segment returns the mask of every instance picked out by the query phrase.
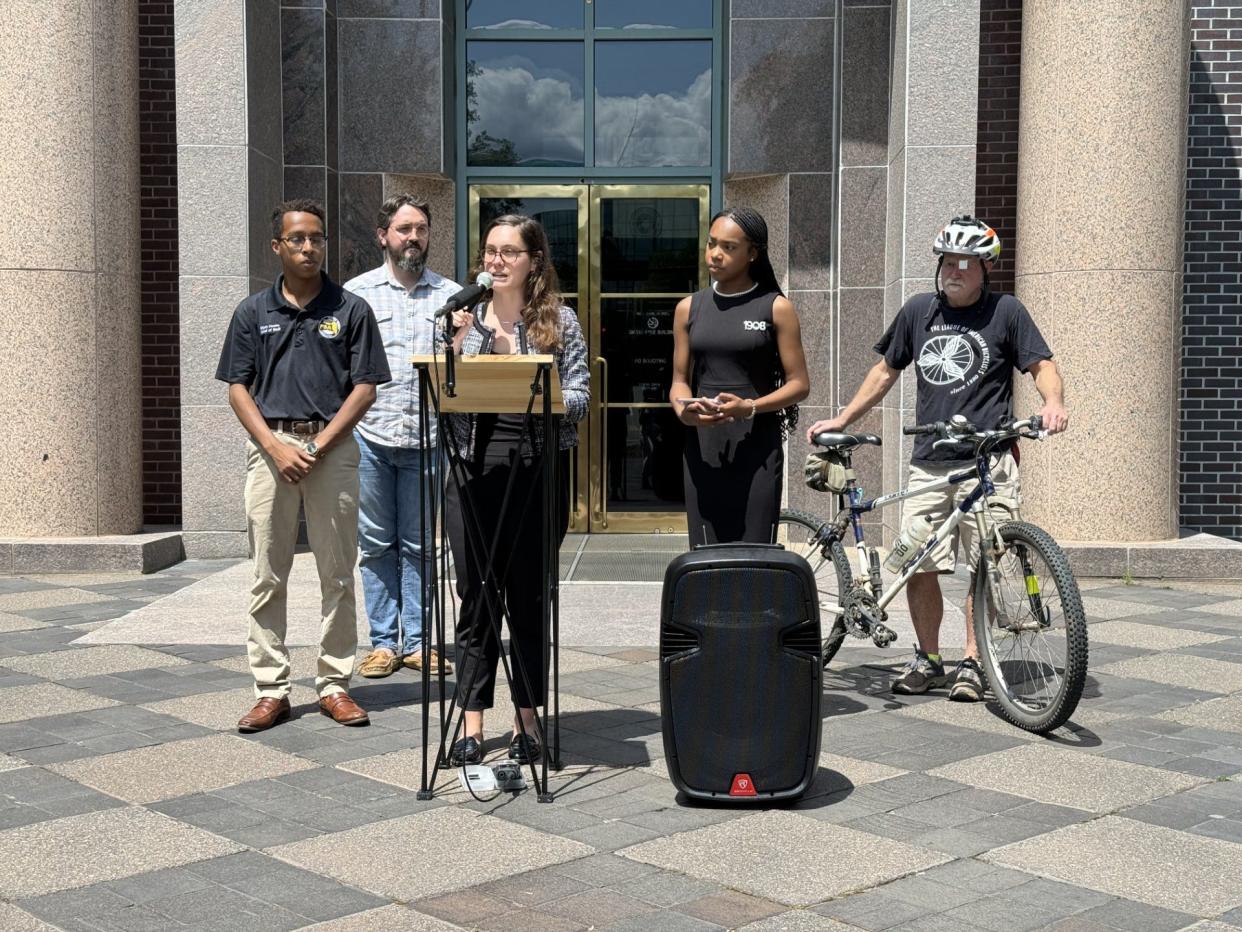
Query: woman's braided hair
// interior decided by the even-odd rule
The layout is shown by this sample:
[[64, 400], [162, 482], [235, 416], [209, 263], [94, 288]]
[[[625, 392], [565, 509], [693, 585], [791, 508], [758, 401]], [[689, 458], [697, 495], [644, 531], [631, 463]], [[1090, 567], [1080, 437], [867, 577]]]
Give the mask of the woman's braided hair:
[[[749, 207], [737, 206], [722, 209], [712, 217], [712, 223], [723, 217], [732, 220], [741, 230], [758, 254], [750, 266], [750, 276], [759, 285], [758, 292], [763, 293], [773, 292], [783, 297], [783, 292], [771, 263], [768, 250], [768, 228], [765, 220], [759, 212]], [[777, 415], [783, 437], [791, 434], [798, 422], [799, 409], [797, 404], [792, 404], [781, 410]], [[778, 387], [785, 383], [785, 374], [778, 354], [776, 358], [775, 383]]]

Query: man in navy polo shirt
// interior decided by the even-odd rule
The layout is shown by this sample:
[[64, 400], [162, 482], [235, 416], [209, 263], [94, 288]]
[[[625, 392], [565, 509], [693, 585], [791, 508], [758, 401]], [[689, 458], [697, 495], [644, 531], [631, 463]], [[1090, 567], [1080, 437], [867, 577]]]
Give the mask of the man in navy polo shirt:
[[354, 569], [357, 558], [358, 448], [352, 430], [376, 398], [376, 386], [392, 378], [379, 331], [369, 304], [334, 284], [322, 270], [326, 247], [323, 207], [316, 201], [298, 200], [283, 202], [274, 210], [272, 249], [280, 258], [283, 272], [273, 287], [246, 298], [234, 312], [215, 377], [229, 383], [229, 402], [248, 434], [245, 503], [255, 576], [249, 612], [248, 656], [258, 702], [237, 724], [241, 733], [265, 730], [289, 717], [290, 663], [285, 643], [287, 588], [297, 538], [299, 504], [304, 508], [309, 541], [321, 580], [322, 622], [316, 684], [321, 712], [344, 725], [368, 725], [368, 715], [347, 695], [357, 644]]

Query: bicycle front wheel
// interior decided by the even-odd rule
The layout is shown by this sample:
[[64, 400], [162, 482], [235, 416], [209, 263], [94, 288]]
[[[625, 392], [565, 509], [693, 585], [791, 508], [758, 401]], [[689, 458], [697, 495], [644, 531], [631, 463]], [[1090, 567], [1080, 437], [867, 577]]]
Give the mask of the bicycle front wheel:
[[973, 624], [983, 670], [1005, 718], [1022, 729], [1042, 734], [1060, 726], [1074, 713], [1084, 687], [1088, 656], [1087, 624], [1079, 590], [1065, 554], [1048, 533], [1027, 522], [1009, 522], [998, 528], [1005, 550], [996, 558], [992, 541], [985, 540], [975, 567]]
[[782, 508], [777, 524], [777, 541], [787, 549], [804, 557], [810, 565], [815, 575], [821, 609], [821, 627], [829, 630], [822, 643], [822, 663], [825, 668], [838, 651], [846, 635], [845, 623], [839, 609], [830, 615], [825, 605], [840, 606], [842, 595], [852, 586], [852, 573], [848, 559], [839, 541], [827, 542], [827, 522], [808, 512]]

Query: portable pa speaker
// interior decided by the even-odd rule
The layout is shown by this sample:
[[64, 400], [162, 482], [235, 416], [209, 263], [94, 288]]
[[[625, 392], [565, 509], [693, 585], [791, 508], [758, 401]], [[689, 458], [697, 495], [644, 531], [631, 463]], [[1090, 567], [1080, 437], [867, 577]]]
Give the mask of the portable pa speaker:
[[818, 593], [812, 569], [803, 558], [774, 545], [727, 544], [699, 548], [674, 559], [666, 571], [663, 591], [660, 642], [662, 731], [667, 765], [673, 785], [693, 799], [757, 804], [796, 797], [805, 792], [817, 771], [820, 742], [821, 667]]

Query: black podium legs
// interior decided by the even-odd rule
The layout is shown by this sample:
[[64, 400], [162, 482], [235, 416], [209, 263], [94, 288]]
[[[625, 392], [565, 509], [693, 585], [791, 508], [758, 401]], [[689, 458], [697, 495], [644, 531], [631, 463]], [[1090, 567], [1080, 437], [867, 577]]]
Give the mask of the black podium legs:
[[[543, 751], [538, 763], [530, 762], [530, 778], [541, 802], [552, 801], [547, 782], [547, 767], [560, 768], [558, 556], [568, 519], [568, 497], [561, 478], [557, 423], [551, 414], [551, 364], [540, 364], [526, 407], [520, 443], [503, 458], [465, 460], [447, 421], [440, 417], [440, 434], [446, 467], [437, 483], [428, 475], [427, 497], [439, 505], [427, 508], [443, 516], [439, 574], [427, 573], [424, 606], [424, 649], [433, 622], [443, 652], [446, 618], [439, 580], [447, 579], [447, 550], [453, 553], [463, 616], [458, 620], [457, 687], [453, 713], [446, 714], [443, 673], [439, 701], [440, 743], [432, 763], [429, 755], [431, 680], [426, 664], [423, 671], [423, 741], [421, 799], [432, 798], [439, 769], [448, 765], [452, 744], [464, 735], [464, 712], [470, 707], [490, 706], [495, 683], [494, 664], [499, 658], [511, 696], [519, 734], [538, 741]], [[433, 374], [419, 365], [421, 411], [440, 415]], [[518, 705], [543, 711], [536, 736], [528, 733]], [[534, 413], [542, 414], [540, 451], [533, 442]], [[509, 630], [512, 665], [503, 650], [502, 619]], [[550, 697], [547, 693], [549, 671], [554, 682]]]

